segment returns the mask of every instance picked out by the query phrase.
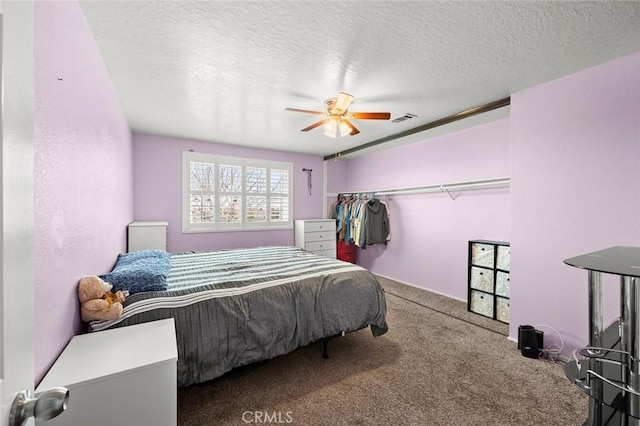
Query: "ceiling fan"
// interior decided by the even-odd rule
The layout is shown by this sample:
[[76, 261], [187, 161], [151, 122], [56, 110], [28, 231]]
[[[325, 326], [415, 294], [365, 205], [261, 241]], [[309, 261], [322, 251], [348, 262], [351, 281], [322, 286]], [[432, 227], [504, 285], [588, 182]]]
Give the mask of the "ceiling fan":
[[363, 120], [386, 120], [390, 119], [390, 112], [348, 112], [348, 108], [354, 97], [342, 91], [337, 97], [328, 99], [325, 102], [326, 112], [291, 108], [286, 108], [287, 111], [299, 112], [326, 116], [327, 117], [301, 130], [303, 132], [311, 130], [323, 124], [324, 134], [335, 139], [339, 131], [340, 136], [355, 135], [361, 132], [348, 120], [350, 119]]

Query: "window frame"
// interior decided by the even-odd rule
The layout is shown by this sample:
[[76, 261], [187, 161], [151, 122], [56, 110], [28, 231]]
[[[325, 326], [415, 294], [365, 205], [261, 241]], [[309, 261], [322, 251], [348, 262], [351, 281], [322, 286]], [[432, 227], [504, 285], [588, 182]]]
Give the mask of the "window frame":
[[[287, 162], [238, 157], [226, 156], [188, 151], [183, 151], [182, 172], [182, 233], [230, 232], [268, 230], [282, 230], [293, 229], [293, 163]], [[191, 223], [191, 162], [215, 165], [215, 181], [213, 194], [214, 200], [214, 223]], [[220, 194], [220, 164], [227, 165], [239, 165], [241, 169], [241, 192], [233, 192], [241, 196], [240, 214], [241, 220], [237, 223], [221, 223], [219, 210], [221, 195], [231, 194], [227, 192]], [[261, 193], [247, 192], [247, 167], [254, 168], [266, 168], [265, 217], [265, 221], [255, 222], [248, 222], [246, 217], [248, 196], [261, 196]], [[271, 173], [272, 169], [284, 170], [288, 171], [289, 185], [287, 197], [288, 201], [288, 219], [284, 221], [271, 221], [271, 214]], [[273, 197], [278, 198], [283, 197], [282, 193], [273, 192]], [[197, 194], [203, 191], [192, 191]]]

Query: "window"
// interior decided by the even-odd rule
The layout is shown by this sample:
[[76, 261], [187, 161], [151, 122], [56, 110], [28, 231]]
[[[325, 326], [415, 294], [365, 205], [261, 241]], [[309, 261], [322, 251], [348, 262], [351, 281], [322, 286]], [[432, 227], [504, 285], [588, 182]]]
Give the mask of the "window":
[[293, 224], [292, 199], [292, 163], [236, 158], [189, 152], [183, 152], [183, 232], [194, 232], [231, 231], [265, 229], [291, 229]]

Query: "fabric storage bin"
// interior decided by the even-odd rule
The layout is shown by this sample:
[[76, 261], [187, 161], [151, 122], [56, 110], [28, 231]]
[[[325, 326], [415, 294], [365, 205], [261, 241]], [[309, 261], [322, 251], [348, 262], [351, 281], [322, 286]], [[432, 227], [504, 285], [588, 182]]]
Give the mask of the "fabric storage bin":
[[494, 246], [487, 244], [477, 243], [473, 243], [471, 253], [471, 262], [473, 265], [482, 266], [489, 268], [494, 268]]
[[497, 271], [496, 275], [496, 279], [495, 294], [501, 296], [506, 297], [510, 297], [510, 274], [501, 271]]
[[482, 290], [489, 293], [493, 293], [494, 289], [494, 272], [495, 271], [477, 267], [471, 267], [471, 288]]
[[497, 297], [496, 302], [496, 319], [502, 322], [509, 323], [509, 299], [504, 298], [500, 297]]
[[492, 318], [494, 317], [494, 296], [489, 294], [478, 291], [472, 290], [471, 292], [470, 307], [470, 311]]

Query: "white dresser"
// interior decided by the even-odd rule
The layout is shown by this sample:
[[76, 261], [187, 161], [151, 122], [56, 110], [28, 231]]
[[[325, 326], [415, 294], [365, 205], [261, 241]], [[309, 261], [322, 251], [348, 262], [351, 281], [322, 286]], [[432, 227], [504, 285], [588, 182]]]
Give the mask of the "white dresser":
[[168, 222], [159, 221], [161, 222], [133, 222], [128, 225], [128, 252], [132, 252], [141, 250], [154, 249], [167, 250], [167, 232]]
[[44, 422], [36, 421], [36, 425], [49, 426], [71, 426], [158, 425], [175, 426], [177, 421], [177, 353], [174, 319], [168, 319], [74, 336], [36, 389], [36, 393], [58, 386], [69, 388], [68, 408], [56, 418]]
[[311, 219], [309, 220], [295, 220], [295, 245], [313, 253], [336, 259], [336, 221], [333, 219]]

